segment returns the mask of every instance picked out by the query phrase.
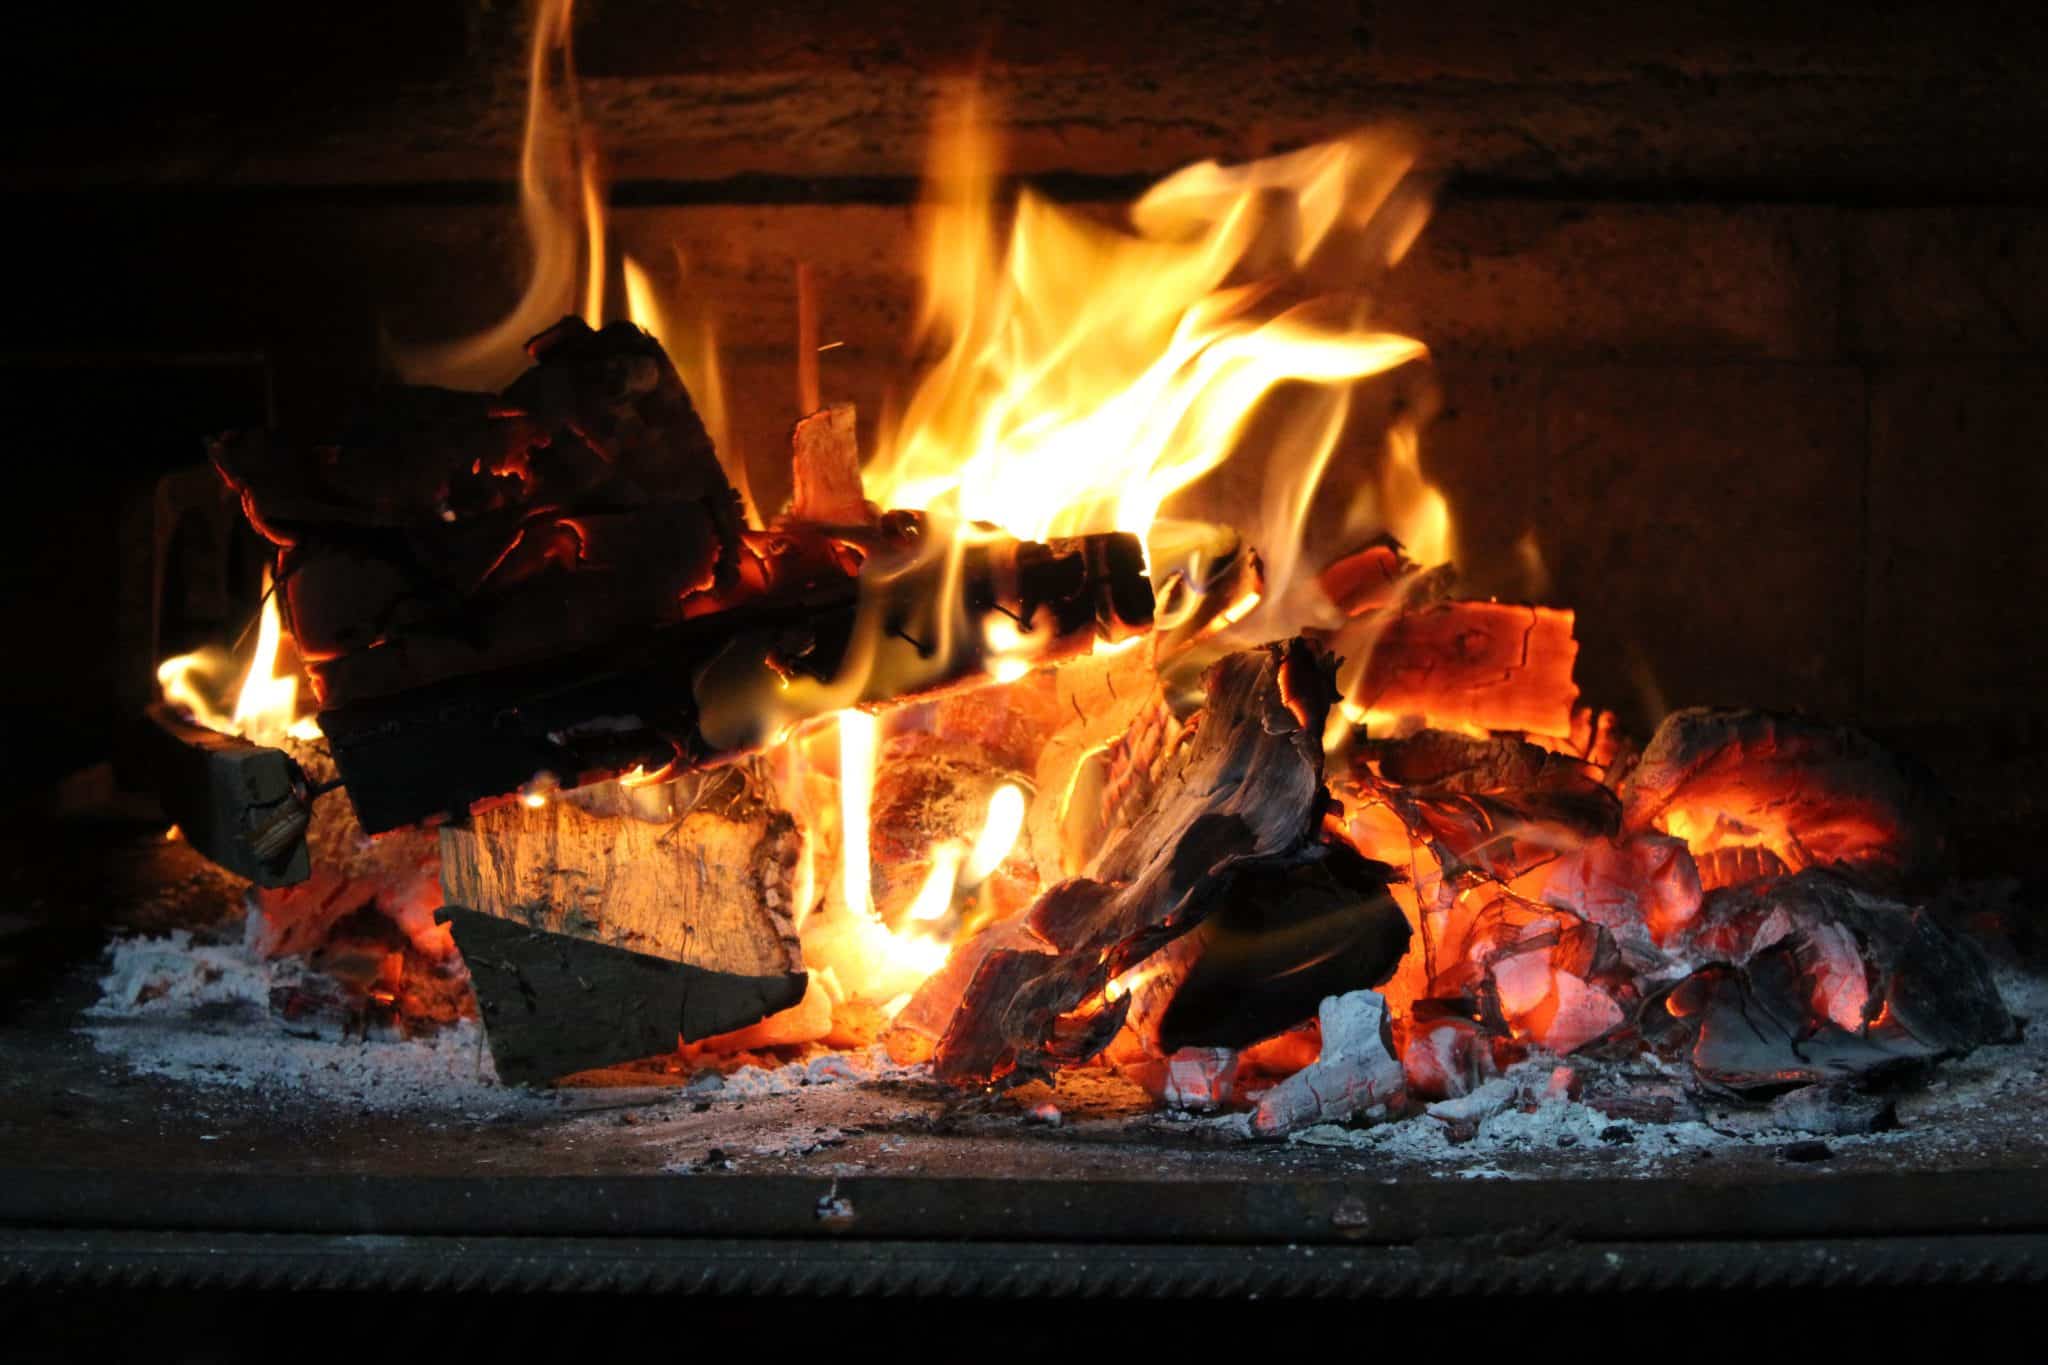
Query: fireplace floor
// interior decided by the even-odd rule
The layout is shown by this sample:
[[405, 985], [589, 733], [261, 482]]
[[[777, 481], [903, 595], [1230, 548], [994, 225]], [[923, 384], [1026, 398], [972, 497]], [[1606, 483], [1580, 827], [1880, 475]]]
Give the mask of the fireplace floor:
[[[368, 1050], [414, 1048], [397, 1042], [339, 1044], [285, 1088], [248, 1089], [189, 1049], [172, 1077], [121, 1060], [167, 1054], [147, 1023], [90, 1019], [110, 932], [163, 929], [218, 890], [198, 867], [164, 879], [164, 853], [133, 836], [70, 829], [18, 863], [0, 942], [0, 978], [11, 1014], [0, 1085], [0, 1282], [396, 1285], [784, 1290], [1396, 1293], [1540, 1287], [1902, 1282], [2048, 1278], [2048, 1040], [1989, 1050], [1945, 1067], [1933, 1088], [1900, 1097], [1898, 1130], [1858, 1137], [1732, 1136], [1698, 1124], [1601, 1123], [1589, 1114], [1553, 1116], [1459, 1145], [1397, 1134], [1254, 1146], [1220, 1123], [1158, 1113], [1134, 1087], [1088, 1075], [1004, 1100], [965, 1100], [889, 1072], [833, 1080], [824, 1068], [742, 1073], [718, 1089], [638, 1082], [524, 1095], [471, 1082], [352, 1090]], [[438, 1076], [463, 1074], [452, 1047]], [[61, 869], [35, 885], [21, 868]]]

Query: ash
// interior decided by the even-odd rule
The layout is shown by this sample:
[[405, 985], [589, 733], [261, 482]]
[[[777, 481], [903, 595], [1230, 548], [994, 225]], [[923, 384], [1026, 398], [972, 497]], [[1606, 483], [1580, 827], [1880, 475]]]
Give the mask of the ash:
[[96, 1047], [138, 1073], [209, 1086], [339, 1103], [378, 1112], [437, 1110], [487, 1118], [533, 1104], [532, 1097], [498, 1083], [480, 1025], [465, 1019], [424, 1036], [350, 1035], [296, 1027], [272, 1014], [272, 999], [304, 984], [310, 972], [302, 957], [265, 959], [251, 941], [258, 922], [250, 915], [243, 940], [201, 942], [188, 930], [117, 940], [109, 948], [99, 1001], [85, 1012], [83, 1030]]
[[[1347, 1165], [1447, 1179], [1522, 1178], [1554, 1174], [1562, 1167], [1644, 1176], [1737, 1150], [1885, 1159], [1910, 1155], [1951, 1163], [1996, 1150], [2014, 1125], [2048, 1119], [2048, 1037], [2042, 1033], [1946, 1062], [1929, 1083], [1887, 1098], [1888, 1127], [1845, 1133], [1833, 1111], [1686, 1103], [1668, 1119], [1617, 1113], [1616, 1100], [1678, 1092], [1678, 1081], [1633, 1062], [1627, 1072], [1579, 1059], [1531, 1058], [1465, 1096], [1369, 1127], [1316, 1124], [1277, 1142], [1254, 1140], [1247, 1113], [1213, 1116], [1159, 1111], [1149, 1096], [1110, 1073], [1088, 1069], [1002, 1095], [967, 1097], [933, 1082], [925, 1068], [895, 1065], [881, 1048], [680, 1076], [624, 1069], [577, 1088], [535, 1093], [498, 1082], [479, 1025], [467, 1019], [425, 1036], [311, 1036], [272, 1013], [271, 1002], [309, 974], [303, 958], [264, 959], [249, 939], [213, 941], [182, 931], [115, 941], [81, 1029], [101, 1052], [139, 1074], [276, 1101], [469, 1120], [563, 1117], [584, 1137], [637, 1150], [670, 1174], [819, 1169], [848, 1173], [934, 1164], [949, 1138], [994, 1136], [1067, 1146], [1078, 1156], [1108, 1144], [1193, 1152], [1229, 1148], [1279, 1159], [1341, 1156]], [[2009, 1008], [2029, 1020], [2048, 1016], [2048, 979], [2006, 970], [1998, 983]]]

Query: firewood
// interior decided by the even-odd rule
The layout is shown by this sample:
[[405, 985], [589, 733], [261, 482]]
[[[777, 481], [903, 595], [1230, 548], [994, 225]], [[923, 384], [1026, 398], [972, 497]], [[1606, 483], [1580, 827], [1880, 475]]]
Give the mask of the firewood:
[[853, 404], [839, 402], [798, 420], [792, 435], [793, 492], [790, 519], [818, 525], [856, 525], [874, 522], [879, 514], [866, 498], [860, 470], [856, 433], [856, 413]]
[[[1798, 717], [1751, 710], [1696, 708], [1667, 716], [1622, 787], [1625, 824], [1633, 831], [1654, 830], [1684, 838], [1698, 858], [1730, 848], [1759, 847], [1790, 872], [1816, 865], [1848, 871], [1891, 889], [1917, 885], [1940, 868], [1946, 840], [1930, 780], [1859, 732]], [[1760, 860], [1746, 867], [1738, 857], [1727, 875], [1744, 878], [1769, 870]]]
[[[478, 803], [503, 798], [545, 772], [568, 788], [641, 767], [705, 766], [765, 744], [795, 722], [851, 703], [873, 705], [936, 693], [980, 679], [990, 653], [979, 624], [996, 617], [1034, 622], [1042, 658], [1057, 659], [1146, 627], [1152, 597], [1136, 538], [1122, 534], [1084, 536], [1045, 544], [997, 540], [967, 548], [948, 594], [946, 557], [921, 552], [922, 518], [894, 513], [864, 546], [854, 574], [833, 559], [835, 541], [816, 529], [750, 533], [765, 548], [745, 566], [729, 605], [708, 600], [703, 614], [511, 668], [474, 673], [371, 702], [322, 710], [321, 722], [364, 828], [374, 833], [435, 817], [460, 816]], [[790, 677], [833, 683], [856, 657], [868, 665], [847, 690], [821, 689], [808, 697], [781, 686]], [[950, 650], [941, 654], [933, 614], [958, 606], [974, 628], [951, 632]]]
[[672, 1051], [681, 1037], [707, 1038], [768, 1016], [801, 1000], [807, 982], [803, 973], [755, 976], [713, 971], [572, 936], [531, 929], [517, 921], [451, 905], [440, 911], [469, 967], [498, 1077], [510, 1084], [540, 1084], [570, 1073]]
[[571, 317], [528, 343], [537, 364], [497, 397], [412, 389], [391, 390], [337, 438], [295, 443], [269, 433], [231, 433], [212, 443], [213, 462], [240, 496], [251, 523], [278, 547], [277, 579], [287, 620], [323, 707], [352, 705], [472, 672], [551, 656], [612, 637], [622, 629], [674, 620], [693, 595], [729, 588], [737, 581], [742, 551], [738, 503], [680, 380], [654, 339], [627, 323], [595, 331]]
[[267, 888], [304, 881], [312, 869], [305, 836], [313, 813], [313, 799], [304, 773], [285, 752], [190, 724], [161, 701], [148, 707], [143, 749], [154, 786], [167, 813], [193, 847], [220, 866]]
[[1320, 1123], [1342, 1123], [1388, 1110], [1403, 1096], [1404, 1072], [1391, 1047], [1390, 1014], [1383, 999], [1372, 991], [1357, 991], [1324, 1000], [1318, 1012], [1323, 1051], [1316, 1062], [1275, 1085], [1260, 1101], [1251, 1115], [1250, 1126], [1253, 1135], [1272, 1139]]
[[998, 949], [981, 958], [934, 1053], [935, 1072], [943, 1079], [972, 1084], [1028, 1076], [1092, 1057], [1114, 1036], [1130, 1006], [1128, 996], [1107, 1000], [1109, 980], [1198, 924], [1211, 909], [1225, 874], [1242, 861], [1302, 859], [1315, 843], [1323, 807], [1321, 731], [1331, 700], [1328, 660], [1300, 639], [1226, 656], [1207, 675], [1207, 702], [1177, 762], [1146, 811], [1098, 854], [1087, 877], [1067, 881], [1047, 892], [1029, 912], [1025, 930], [1049, 951]]
[[440, 830], [443, 886], [449, 903], [522, 923], [527, 927], [711, 970], [750, 977], [800, 972], [802, 959], [795, 926], [794, 870], [802, 849], [794, 819], [771, 801], [757, 764], [742, 763], [638, 789], [594, 788], [590, 792], [613, 799], [613, 811], [588, 809], [594, 802], [582, 792], [564, 793], [535, 807], [519, 801], [494, 807]]
[[1347, 661], [1338, 678], [1347, 704], [1367, 711], [1420, 716], [1441, 728], [1461, 723], [1487, 729], [1569, 738], [1578, 688], [1572, 677], [1578, 649], [1571, 610], [1480, 601], [1447, 601], [1413, 609], [1378, 611], [1357, 618], [1336, 635], [1332, 647]]

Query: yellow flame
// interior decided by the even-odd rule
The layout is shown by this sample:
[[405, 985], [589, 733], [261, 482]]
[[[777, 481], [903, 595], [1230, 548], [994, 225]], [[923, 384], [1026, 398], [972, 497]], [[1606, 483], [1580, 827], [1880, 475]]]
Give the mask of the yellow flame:
[[225, 690], [222, 684], [232, 665], [226, 650], [211, 648], [167, 659], [158, 666], [157, 676], [162, 696], [202, 727], [269, 745], [280, 745], [285, 739], [314, 740], [322, 736], [314, 717], [298, 715], [299, 680], [295, 671], [279, 674], [278, 661], [284, 636], [279, 606], [267, 575], [253, 651], [230, 704], [224, 708], [218, 700]]
[[847, 910], [858, 916], [873, 917], [870, 850], [870, 818], [879, 725], [874, 716], [850, 709], [839, 713], [842, 897]]
[[255, 650], [238, 692], [232, 717], [237, 732], [258, 743], [277, 743], [290, 730], [295, 716], [299, 682], [296, 676], [278, 676], [276, 665], [282, 636], [281, 617], [275, 593], [266, 591], [260, 616]]
[[961, 878], [962, 884], [972, 887], [986, 880], [1010, 853], [1022, 829], [1026, 814], [1027, 804], [1022, 787], [1006, 782], [993, 793], [984, 823], [965, 862]]
[[[976, 98], [970, 95], [940, 119], [923, 217], [924, 327], [946, 346], [877, 456], [869, 486], [884, 505], [933, 507], [1033, 538], [1115, 529], [1147, 537], [1166, 499], [1227, 459], [1253, 410], [1280, 384], [1345, 385], [1425, 354], [1416, 340], [1364, 329], [1329, 296], [1277, 308], [1278, 282], [1373, 217], [1411, 167], [1404, 151], [1360, 137], [1235, 169], [1204, 162], [1162, 182], [1132, 209], [1133, 231], [1105, 226], [1026, 191], [1018, 198], [1006, 241], [998, 248], [993, 144]], [[1275, 469], [1296, 458], [1293, 451], [1274, 451]]]
[[1384, 516], [1387, 527], [1400, 540], [1408, 556], [1423, 568], [1452, 562], [1456, 554], [1449, 505], [1443, 493], [1428, 482], [1421, 471], [1419, 431], [1413, 422], [1401, 421], [1389, 431], [1387, 457], [1383, 479]]
[[905, 912], [906, 918], [914, 922], [928, 922], [943, 919], [952, 908], [953, 900], [960, 883], [959, 874], [964, 856], [957, 842], [946, 841], [933, 848], [931, 869], [919, 892]]
[[583, 128], [571, 43], [573, 0], [539, 0], [529, 55], [526, 114], [519, 169], [521, 223], [533, 257], [522, 298], [500, 322], [468, 338], [441, 345], [398, 349], [399, 368], [408, 381], [467, 389], [498, 389], [526, 366], [525, 342], [574, 310], [580, 297], [587, 320], [594, 325], [602, 318], [603, 284], [602, 205], [590, 138]]

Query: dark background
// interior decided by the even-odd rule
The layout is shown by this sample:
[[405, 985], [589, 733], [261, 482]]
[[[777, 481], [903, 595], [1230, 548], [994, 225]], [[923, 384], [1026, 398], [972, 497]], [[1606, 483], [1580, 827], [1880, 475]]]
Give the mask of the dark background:
[[[873, 413], [900, 379], [915, 296], [910, 215], [930, 111], [948, 76], [976, 66], [1003, 110], [1012, 169], [1106, 213], [1151, 179], [1197, 157], [1244, 157], [1391, 120], [1412, 129], [1447, 182], [1437, 217], [1382, 297], [1384, 320], [1431, 343], [1443, 411], [1424, 439], [1424, 467], [1450, 494], [1470, 581], [1481, 590], [1524, 591], [1516, 543], [1533, 532], [1553, 600], [1579, 609], [1583, 687], [1642, 733], [1667, 706], [1709, 701], [1803, 708], [1858, 722], [1926, 759], [1955, 792], [1970, 854], [1985, 866], [2015, 857], [2044, 806], [2034, 789], [2048, 723], [2037, 525], [2048, 481], [2038, 403], [2048, 339], [2048, 44], [2037, 5], [1581, 6], [1145, 2], [1115, 7], [1042, 0], [973, 7], [584, 0], [576, 36], [586, 113], [605, 152], [617, 239], [674, 284], [676, 247], [723, 338], [740, 447], [770, 505], [784, 488], [795, 261], [811, 262], [824, 296], [825, 388]], [[0, 675], [0, 753], [23, 793], [101, 756], [149, 684], [152, 641], [133, 586], [153, 480], [197, 458], [203, 432], [271, 420], [318, 429], [385, 368], [389, 341], [448, 338], [496, 319], [518, 293], [522, 256], [512, 185], [523, 109], [525, 5], [453, 0], [414, 4], [40, 7], [16, 29], [0, 164], [13, 267], [0, 381], [17, 478], [0, 574], [11, 663]], [[1199, 505], [1237, 505], [1260, 474], [1249, 466], [1197, 493]], [[1340, 499], [1377, 456], [1363, 433], [1333, 480]]]

